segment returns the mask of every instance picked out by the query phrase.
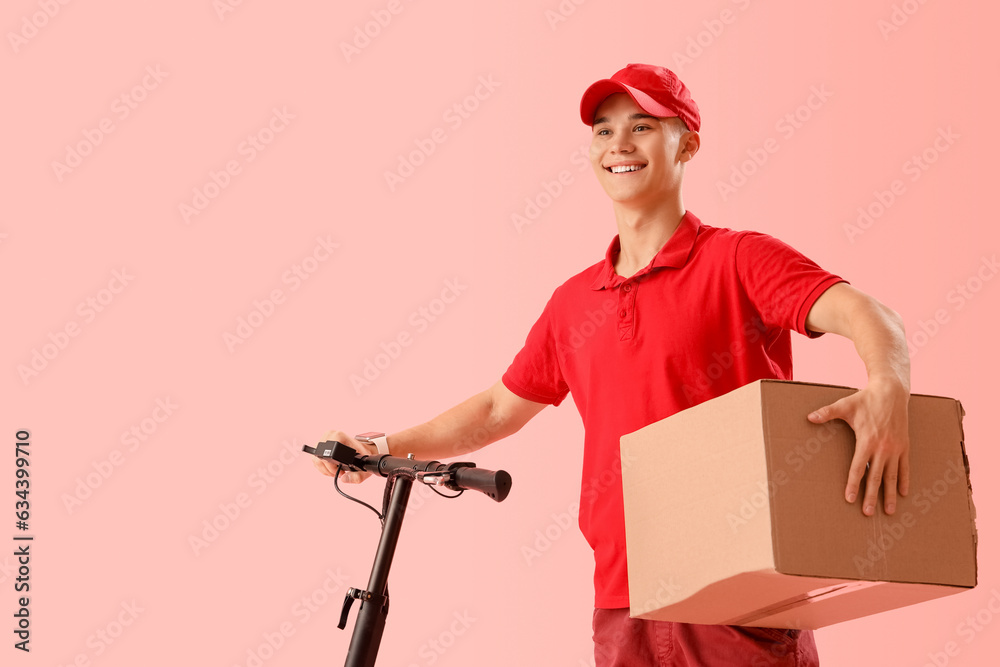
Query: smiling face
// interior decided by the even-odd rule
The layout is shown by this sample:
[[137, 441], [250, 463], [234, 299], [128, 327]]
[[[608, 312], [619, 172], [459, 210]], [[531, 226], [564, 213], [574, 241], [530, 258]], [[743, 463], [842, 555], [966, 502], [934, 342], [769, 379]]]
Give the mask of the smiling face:
[[697, 132], [689, 132], [679, 118], [658, 118], [645, 113], [628, 94], [621, 93], [609, 96], [596, 110], [590, 153], [591, 164], [599, 181], [607, 194], [616, 203], [643, 206], [679, 196], [685, 163], [698, 151], [699, 139]]

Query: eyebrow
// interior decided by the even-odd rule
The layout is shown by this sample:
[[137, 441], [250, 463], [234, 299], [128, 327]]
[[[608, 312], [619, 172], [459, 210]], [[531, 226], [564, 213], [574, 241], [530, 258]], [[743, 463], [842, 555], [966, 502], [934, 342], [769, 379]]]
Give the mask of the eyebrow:
[[[652, 119], [656, 120], [657, 117], [648, 114], [640, 113], [632, 113], [628, 118], [629, 121], [632, 121], [642, 119]], [[608, 123], [610, 122], [609, 118], [605, 116], [595, 120], [593, 124], [595, 126], [602, 123]]]

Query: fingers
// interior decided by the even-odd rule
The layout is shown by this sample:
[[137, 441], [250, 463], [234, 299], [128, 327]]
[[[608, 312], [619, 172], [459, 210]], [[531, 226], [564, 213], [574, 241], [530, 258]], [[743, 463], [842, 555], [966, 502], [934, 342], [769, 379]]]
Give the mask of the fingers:
[[894, 515], [899, 496], [905, 496], [908, 491], [909, 477], [909, 459], [906, 452], [901, 455], [889, 454], [879, 451], [869, 455], [870, 447], [858, 446], [851, 464], [845, 495], [847, 501], [852, 504], [860, 492], [861, 479], [866, 477], [865, 482], [864, 495], [861, 505], [864, 516], [871, 516], [875, 513], [880, 487], [883, 493], [883, 506], [886, 515]]
[[[862, 494], [861, 506], [864, 516], [875, 515], [880, 487], [883, 492], [883, 506], [886, 515], [895, 514], [899, 496], [907, 495], [910, 483], [909, 448], [905, 402], [891, 401], [878, 392], [866, 389], [818, 409], [808, 416], [810, 421], [818, 424], [837, 419], [845, 421], [855, 433], [856, 441], [845, 490], [845, 499], [852, 504]], [[865, 488], [861, 489], [862, 480], [865, 480]]]
[[872, 462], [869, 466], [865, 494], [862, 503], [862, 510], [865, 516], [871, 516], [875, 513], [875, 509], [878, 499], [878, 493], [881, 486], [884, 470], [884, 465], [880, 462]]
[[[354, 438], [339, 430], [329, 430], [324, 436], [323, 441], [335, 441], [352, 447], [360, 453], [367, 455], [371, 453], [365, 446]], [[313, 465], [322, 475], [333, 477], [338, 476], [338, 462], [313, 456]], [[351, 471], [340, 469], [339, 474], [339, 481], [348, 484], [358, 484], [370, 477], [373, 473], [361, 471]]]
[[886, 465], [883, 479], [884, 487], [884, 508], [887, 515], [893, 515], [896, 507], [898, 480], [898, 460], [890, 460]]
[[[322, 474], [326, 476], [333, 477], [338, 476], [338, 464], [333, 461], [316, 457], [312, 457], [314, 467]], [[373, 474], [369, 472], [364, 472], [341, 470], [340, 473], [339, 481], [350, 484], [357, 484], [362, 482]]]
[[821, 424], [833, 419], [831, 415], [832, 405], [820, 408], [808, 415], [809, 420], [814, 423]]
[[836, 419], [845, 419], [851, 412], [851, 407], [852, 396], [848, 396], [829, 405], [820, 408], [809, 414], [808, 419], [814, 423], [821, 424]]
[[870, 461], [862, 448], [858, 448], [852, 461], [845, 493], [846, 502], [853, 503], [858, 494], [861, 480], [867, 475], [862, 503], [862, 511], [867, 516], [873, 516], [878, 500], [880, 486], [883, 490], [883, 502], [885, 514], [890, 515], [895, 513], [899, 496], [906, 496], [909, 489], [909, 458], [905, 453], [897, 458], [891, 456], [887, 459], [883, 459], [876, 455]]
[[860, 490], [861, 480], [867, 476], [861, 507], [864, 515], [873, 516], [878, 499], [878, 494], [883, 482], [883, 475], [886, 484], [885, 493], [885, 509], [887, 514], [892, 514], [895, 510], [896, 496], [895, 471], [890, 484], [890, 478], [883, 463], [875, 462], [869, 462], [865, 456], [856, 451], [849, 473], [845, 496], [847, 502], [852, 503], [856, 500]]
[[845, 498], [848, 503], [854, 503], [859, 493], [860, 483], [866, 472], [868, 463], [867, 458], [861, 453], [860, 449], [856, 449], [850, 468], [845, 493]]
[[[854, 503], [859, 494], [861, 482], [867, 472], [870, 458], [867, 450], [858, 443], [856, 447], [849, 471], [845, 492], [845, 498], [848, 503]], [[847, 422], [854, 430], [852, 404], [856, 395], [843, 398], [831, 404], [818, 409], [808, 415], [808, 420], [819, 425], [836, 419], [841, 419]], [[869, 476], [862, 507], [866, 515], [870, 516], [874, 511], [874, 501], [869, 496], [873, 477]], [[877, 482], [881, 483], [881, 473], [879, 473]], [[875, 485], [876, 498], [879, 485]]]
[[337, 463], [326, 459], [323, 459], [313, 456], [312, 459], [313, 466], [322, 474], [328, 476], [335, 476], [337, 473]]
[[[906, 495], [902, 491], [900, 470], [906, 467], [908, 475], [908, 458], [904, 456], [899, 459], [890, 459], [884, 463], [876, 459], [869, 463], [862, 461], [861, 474], [865, 473], [864, 465], [867, 465], [867, 478], [865, 486], [865, 493], [862, 503], [863, 513], [867, 516], [873, 516], [878, 500], [879, 487], [882, 487], [884, 496], [883, 503], [886, 515], [893, 515], [896, 510], [898, 495]], [[857, 459], [852, 464], [846, 495], [848, 502], [853, 502], [852, 495], [856, 497], [857, 487], [852, 485], [860, 481], [860, 477], [855, 481]]]
[[341, 477], [341, 481], [351, 484], [358, 484], [369, 478], [373, 474], [369, 472], [344, 471]]
[[908, 452], [900, 458], [898, 469], [898, 483], [899, 495], [903, 496], [907, 496], [909, 492], [910, 480], [910, 472], [909, 457]]

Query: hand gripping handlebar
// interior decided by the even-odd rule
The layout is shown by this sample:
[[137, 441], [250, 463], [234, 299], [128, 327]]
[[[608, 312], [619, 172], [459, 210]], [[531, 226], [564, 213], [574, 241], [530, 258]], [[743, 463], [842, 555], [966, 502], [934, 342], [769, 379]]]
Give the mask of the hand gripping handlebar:
[[319, 442], [316, 447], [303, 446], [303, 450], [320, 458], [334, 460], [352, 470], [372, 472], [386, 478], [397, 471], [408, 470], [414, 471], [416, 479], [427, 484], [438, 484], [455, 491], [468, 489], [481, 492], [498, 502], [503, 501], [509, 493], [511, 486], [511, 476], [503, 470], [493, 471], [477, 468], [474, 463], [460, 462], [445, 464], [435, 461], [423, 461], [386, 455], [370, 456], [360, 454], [354, 448], [337, 441]]

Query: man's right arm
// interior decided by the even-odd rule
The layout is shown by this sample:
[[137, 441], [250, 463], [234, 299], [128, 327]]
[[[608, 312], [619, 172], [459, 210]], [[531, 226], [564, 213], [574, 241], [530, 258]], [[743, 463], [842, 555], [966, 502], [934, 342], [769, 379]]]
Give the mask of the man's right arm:
[[[392, 456], [404, 457], [411, 452], [416, 460], [438, 460], [465, 454], [515, 433], [548, 404], [522, 399], [509, 390], [501, 381], [425, 423], [388, 435], [386, 443]], [[363, 454], [375, 454], [374, 448], [363, 444], [341, 431], [327, 432], [325, 439], [338, 441], [352, 446]], [[321, 473], [331, 476], [336, 475], [337, 465], [333, 462], [315, 458], [314, 463]], [[340, 480], [350, 483], [360, 482], [372, 473], [344, 473]]]

